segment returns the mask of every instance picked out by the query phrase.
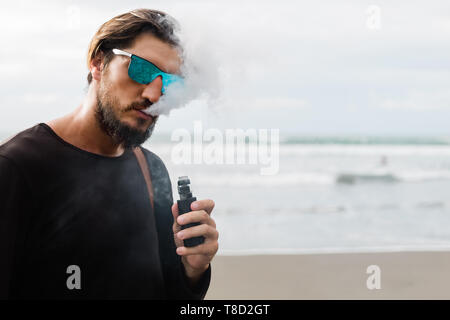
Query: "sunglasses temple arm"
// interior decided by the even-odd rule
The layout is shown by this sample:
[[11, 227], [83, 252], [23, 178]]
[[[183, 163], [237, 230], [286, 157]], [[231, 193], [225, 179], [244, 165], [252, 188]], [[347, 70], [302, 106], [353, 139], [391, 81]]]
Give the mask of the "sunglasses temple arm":
[[119, 49], [112, 49], [112, 52], [117, 55], [123, 55], [127, 56], [131, 58], [132, 54], [121, 50]]

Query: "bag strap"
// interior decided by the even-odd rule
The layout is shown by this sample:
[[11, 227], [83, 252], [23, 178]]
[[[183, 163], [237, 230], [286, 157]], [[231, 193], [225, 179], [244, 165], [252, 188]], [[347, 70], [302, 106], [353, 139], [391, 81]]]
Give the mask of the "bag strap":
[[141, 148], [137, 147], [133, 149], [133, 151], [137, 159], [142, 172], [145, 180], [152, 208], [154, 211], [153, 190], [152, 185], [149, 168], [144, 154]]

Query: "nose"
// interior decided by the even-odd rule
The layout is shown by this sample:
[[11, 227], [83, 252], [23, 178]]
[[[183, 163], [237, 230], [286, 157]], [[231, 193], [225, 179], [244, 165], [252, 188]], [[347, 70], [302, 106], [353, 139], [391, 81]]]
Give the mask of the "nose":
[[158, 76], [151, 82], [146, 85], [142, 93], [142, 97], [146, 98], [152, 102], [152, 103], [156, 103], [158, 101], [162, 94], [162, 77]]

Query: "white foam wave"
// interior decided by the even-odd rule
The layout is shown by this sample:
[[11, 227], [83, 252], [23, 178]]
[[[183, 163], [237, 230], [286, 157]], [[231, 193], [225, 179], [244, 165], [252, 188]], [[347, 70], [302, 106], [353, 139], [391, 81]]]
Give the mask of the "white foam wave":
[[243, 187], [266, 186], [290, 186], [302, 184], [310, 184], [331, 185], [335, 182], [333, 176], [319, 173], [303, 173], [281, 174], [270, 176], [263, 176], [256, 174], [244, 174], [240, 173], [236, 174], [230, 174], [214, 174], [214, 179], [211, 179], [211, 175], [205, 176], [198, 176], [196, 179], [196, 184], [207, 186], [226, 186]]
[[280, 156], [378, 156], [382, 155], [387, 156], [450, 156], [450, 146], [410, 146], [406, 145], [402, 146], [382, 145], [331, 145], [280, 145]]
[[384, 175], [370, 173], [363, 173], [321, 173], [309, 172], [299, 173], [279, 174], [271, 176], [263, 176], [256, 174], [248, 174], [240, 173], [232, 174], [228, 173], [214, 174], [214, 179], [211, 179], [211, 175], [198, 175], [196, 179], [196, 183], [203, 186], [213, 186], [218, 187], [222, 186], [239, 187], [271, 186], [269, 187], [285, 186], [308, 185], [332, 185], [338, 183], [346, 183], [350, 184], [361, 183], [380, 183], [421, 182], [441, 180], [450, 180], [450, 172], [446, 171], [426, 172], [414, 171], [412, 172], [406, 172]]

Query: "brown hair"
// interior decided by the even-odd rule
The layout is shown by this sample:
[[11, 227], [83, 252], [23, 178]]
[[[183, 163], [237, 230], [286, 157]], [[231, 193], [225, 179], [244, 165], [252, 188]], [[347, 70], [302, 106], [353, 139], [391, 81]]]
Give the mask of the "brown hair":
[[[136, 37], [142, 33], [147, 32], [152, 34], [159, 39], [175, 47], [181, 47], [179, 40], [174, 33], [178, 29], [178, 24], [172, 17], [161, 11], [146, 9], [138, 9], [119, 15], [102, 24], [90, 42], [87, 58], [88, 69], [91, 61], [101, 52], [104, 54], [104, 67], [110, 62], [113, 56], [112, 48], [123, 49], [131, 46]], [[93, 79], [90, 71], [87, 78], [89, 85]]]

